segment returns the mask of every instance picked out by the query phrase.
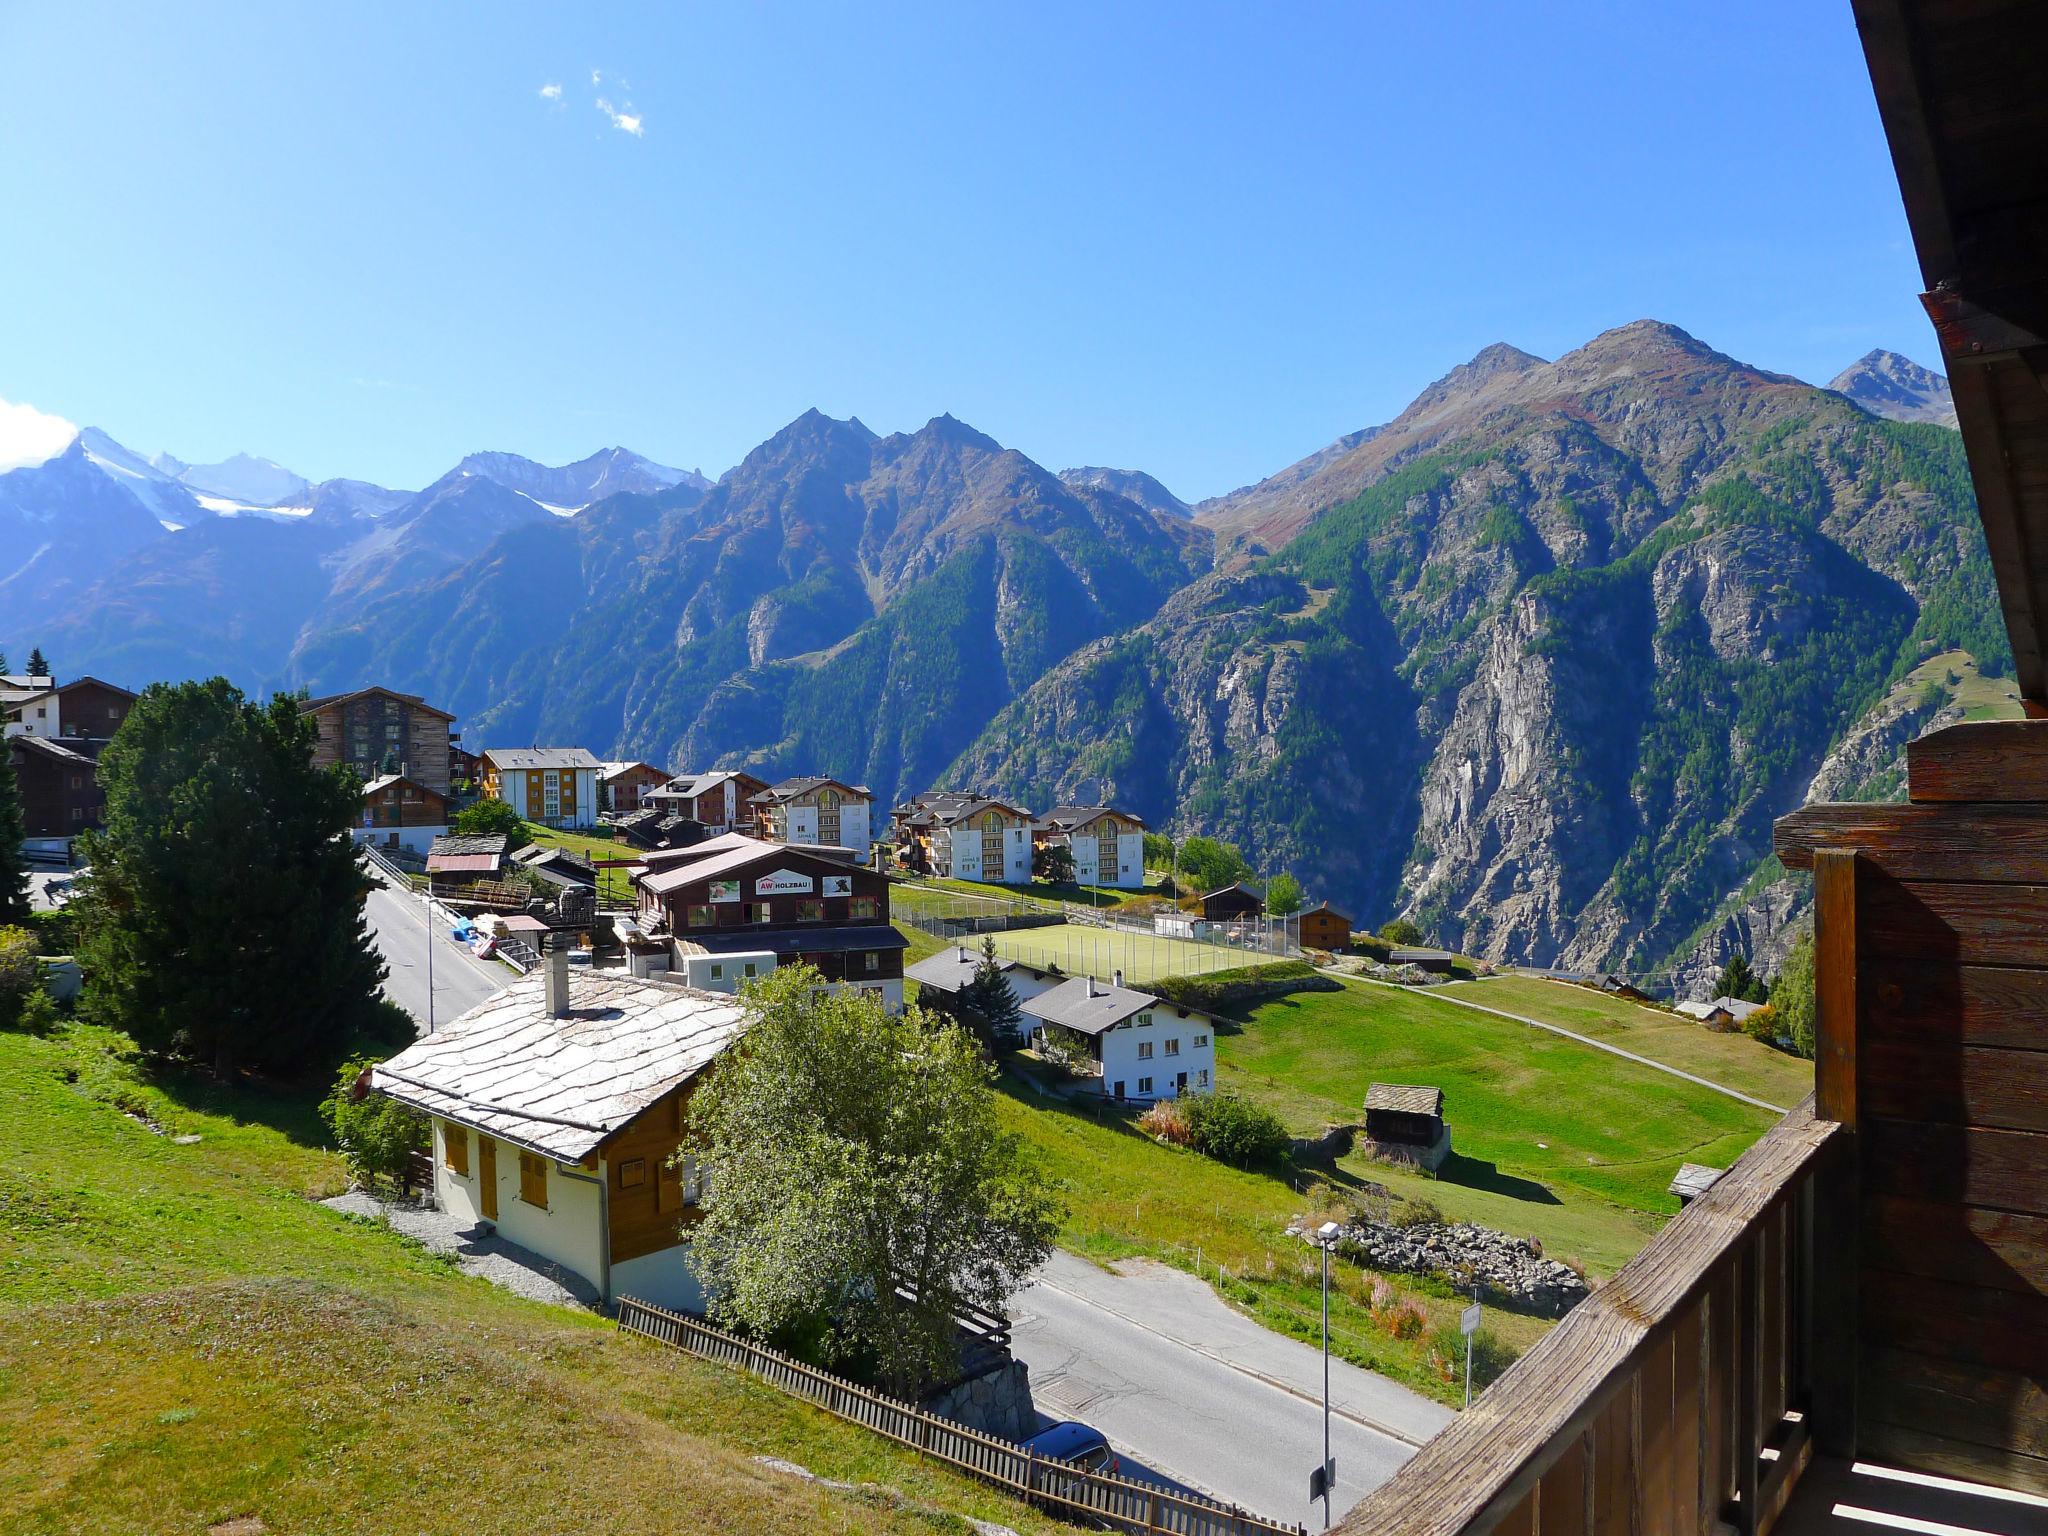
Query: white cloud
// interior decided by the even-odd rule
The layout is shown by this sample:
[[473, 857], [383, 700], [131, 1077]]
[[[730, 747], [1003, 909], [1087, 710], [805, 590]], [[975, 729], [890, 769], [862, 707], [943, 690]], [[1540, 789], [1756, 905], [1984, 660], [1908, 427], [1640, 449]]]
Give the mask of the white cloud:
[[602, 84], [602, 75], [601, 70], [594, 68], [590, 72], [590, 83], [594, 88]]
[[40, 464], [62, 452], [78, 434], [78, 427], [62, 418], [41, 412], [26, 404], [14, 404], [0, 399], [0, 471]]
[[609, 100], [601, 97], [596, 100], [596, 106], [611, 122], [614, 127], [637, 138], [644, 136], [643, 118], [631, 109], [630, 103], [623, 109], [615, 108]]
[[552, 102], [560, 101], [563, 94], [563, 86], [555, 81], [543, 85], [539, 90], [539, 95], [542, 99]]

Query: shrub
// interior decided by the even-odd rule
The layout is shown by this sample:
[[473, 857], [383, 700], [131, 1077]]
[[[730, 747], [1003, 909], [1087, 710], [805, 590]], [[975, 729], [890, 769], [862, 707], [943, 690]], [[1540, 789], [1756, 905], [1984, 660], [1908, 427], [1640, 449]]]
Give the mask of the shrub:
[[1766, 1044], [1774, 1043], [1782, 1031], [1776, 1009], [1771, 1004], [1764, 1004], [1753, 1011], [1742, 1023], [1742, 1031], [1753, 1039]]
[[1392, 1225], [1403, 1228], [1427, 1224], [1440, 1225], [1445, 1221], [1441, 1209], [1425, 1197], [1405, 1197], [1395, 1203], [1388, 1218]]
[[28, 993], [16, 1011], [15, 1026], [27, 1034], [42, 1036], [51, 1033], [62, 1019], [59, 1007], [46, 991], [39, 986]]
[[426, 1150], [431, 1140], [427, 1118], [382, 1094], [370, 1092], [357, 1099], [355, 1089], [358, 1079], [377, 1063], [373, 1058], [357, 1055], [343, 1064], [332, 1091], [319, 1107], [357, 1181], [367, 1187], [399, 1181], [411, 1152]]
[[41, 967], [35, 935], [20, 927], [0, 927], [0, 1024], [11, 1024], [32, 992], [40, 989]]
[[1410, 919], [1396, 918], [1383, 925], [1379, 932], [1379, 938], [1390, 946], [1413, 946], [1422, 942], [1423, 934], [1418, 925]]
[[1192, 1129], [1177, 1100], [1161, 1100], [1152, 1105], [1138, 1120], [1139, 1128], [1155, 1139], [1175, 1146], [1188, 1147], [1194, 1143]]
[[[1516, 1358], [1515, 1349], [1483, 1326], [1472, 1335], [1469, 1342], [1472, 1355], [1472, 1383], [1475, 1391], [1481, 1390], [1502, 1375]], [[1468, 1341], [1454, 1322], [1438, 1326], [1431, 1338], [1428, 1362], [1444, 1382], [1455, 1384], [1463, 1379]]]
[[1188, 1125], [1194, 1147], [1204, 1154], [1241, 1168], [1280, 1161], [1289, 1147], [1289, 1138], [1282, 1122], [1269, 1111], [1229, 1092], [1180, 1099], [1181, 1112]]
[[1426, 1310], [1413, 1299], [1401, 1297], [1386, 1279], [1376, 1277], [1371, 1286], [1368, 1314], [1376, 1326], [1398, 1341], [1420, 1338], [1427, 1326]]
[[533, 841], [529, 828], [509, 803], [492, 798], [481, 800], [457, 813], [450, 824], [451, 832], [465, 836], [508, 835], [509, 849], [516, 850]]
[[1091, 1057], [1085, 1036], [1063, 1026], [1049, 1024], [1038, 1030], [1036, 1051], [1040, 1058], [1056, 1068], [1072, 1071]]
[[1167, 976], [1152, 982], [1152, 992], [1177, 1006], [1213, 1012], [1294, 992], [1341, 990], [1341, 982], [1320, 974], [1305, 960], [1292, 960], [1229, 968], [1195, 976]]

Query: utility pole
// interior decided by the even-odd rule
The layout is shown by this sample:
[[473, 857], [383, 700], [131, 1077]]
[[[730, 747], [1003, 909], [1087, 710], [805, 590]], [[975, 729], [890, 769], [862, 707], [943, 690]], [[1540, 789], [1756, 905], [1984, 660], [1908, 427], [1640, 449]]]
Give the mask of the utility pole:
[[424, 899], [428, 1015], [427, 1032], [431, 1037], [435, 1032], [433, 962], [433, 901], [430, 888]]
[[1323, 1419], [1323, 1457], [1318, 1479], [1312, 1479], [1312, 1488], [1319, 1481], [1324, 1508], [1324, 1530], [1330, 1530], [1332, 1515], [1334, 1468], [1330, 1447], [1329, 1290], [1329, 1253], [1340, 1230], [1336, 1222], [1326, 1222], [1318, 1230], [1317, 1235], [1321, 1258], [1322, 1289]]

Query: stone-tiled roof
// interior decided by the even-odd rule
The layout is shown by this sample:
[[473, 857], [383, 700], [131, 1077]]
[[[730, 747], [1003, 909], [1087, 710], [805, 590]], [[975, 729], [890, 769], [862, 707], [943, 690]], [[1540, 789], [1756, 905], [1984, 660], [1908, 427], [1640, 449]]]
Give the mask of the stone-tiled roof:
[[499, 770], [598, 770], [604, 765], [587, 750], [580, 747], [552, 748], [531, 747], [526, 749], [486, 749], [482, 756], [489, 759]]
[[568, 1012], [559, 1018], [547, 1012], [544, 976], [530, 976], [372, 1070], [372, 1085], [399, 1101], [565, 1162], [579, 1161], [663, 1095], [703, 1071], [745, 1031], [747, 1008], [732, 997], [630, 976], [571, 973]]
[[1383, 1083], [1372, 1083], [1365, 1101], [1366, 1110], [1441, 1117], [1443, 1106], [1443, 1090], [1432, 1086]]

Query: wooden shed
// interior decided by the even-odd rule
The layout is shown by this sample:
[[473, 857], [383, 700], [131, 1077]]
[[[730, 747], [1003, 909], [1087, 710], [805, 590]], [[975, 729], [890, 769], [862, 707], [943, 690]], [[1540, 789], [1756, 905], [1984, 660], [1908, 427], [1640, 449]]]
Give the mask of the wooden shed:
[[1421, 1146], [1431, 1145], [1441, 1136], [1444, 1127], [1442, 1090], [1431, 1086], [1382, 1083], [1372, 1083], [1365, 1101], [1366, 1134], [1375, 1142]]
[[1352, 923], [1348, 916], [1338, 911], [1327, 900], [1299, 914], [1299, 941], [1306, 948], [1335, 952], [1348, 948], [1351, 941]]
[[1264, 911], [1263, 897], [1238, 882], [1200, 896], [1200, 901], [1203, 919], [1213, 922], [1230, 922], [1258, 916]]

